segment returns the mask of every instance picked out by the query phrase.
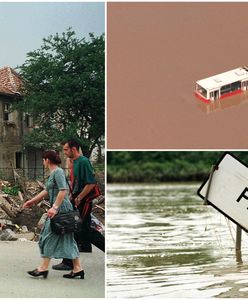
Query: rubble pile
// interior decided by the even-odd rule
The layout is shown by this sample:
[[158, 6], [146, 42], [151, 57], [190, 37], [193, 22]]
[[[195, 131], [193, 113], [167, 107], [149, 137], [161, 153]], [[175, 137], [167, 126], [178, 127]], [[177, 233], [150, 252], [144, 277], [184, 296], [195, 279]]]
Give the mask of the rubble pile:
[[[45, 199], [37, 205], [29, 209], [23, 209], [22, 207], [25, 201], [26, 201], [39, 193], [44, 187], [43, 183], [39, 181], [24, 181], [18, 176], [14, 182], [0, 180], [0, 240], [37, 240], [43, 224], [45, 220], [44, 215], [50, 206], [48, 199]], [[92, 221], [92, 226], [104, 234], [105, 212], [105, 200], [103, 195], [93, 200]]]
[[98, 230], [100, 231], [104, 231], [105, 217], [105, 193], [104, 195], [105, 189], [105, 172], [103, 171], [98, 171], [95, 175], [97, 182], [98, 185], [102, 194], [100, 196], [93, 200], [93, 207], [92, 212], [93, 216], [97, 218], [102, 224], [103, 230]]
[[29, 182], [29, 186], [20, 181], [11, 182], [0, 180], [0, 224], [3, 226], [0, 226], [0, 240], [15, 240], [19, 238], [25, 238], [25, 237], [29, 240], [34, 240], [36, 235], [37, 229], [37, 223], [44, 211], [44, 205], [39, 206], [35, 206], [31, 209], [23, 209], [22, 207], [25, 201], [31, 198], [42, 190], [38, 182]]
[[105, 224], [105, 199], [103, 195], [100, 196], [93, 200], [93, 206], [92, 213], [98, 220], [104, 224]]

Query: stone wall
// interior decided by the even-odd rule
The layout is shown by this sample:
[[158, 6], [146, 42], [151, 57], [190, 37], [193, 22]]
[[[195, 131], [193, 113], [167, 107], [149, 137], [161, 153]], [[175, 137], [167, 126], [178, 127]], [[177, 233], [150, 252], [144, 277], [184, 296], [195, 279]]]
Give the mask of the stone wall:
[[22, 121], [20, 116], [17, 111], [10, 112], [9, 116], [9, 120], [4, 120], [4, 109], [6, 104], [12, 104], [13, 98], [5, 96], [0, 96], [0, 169], [5, 168], [10, 168], [12, 167], [16, 168], [16, 162], [21, 164], [22, 154], [22, 138], [23, 134], [22, 129]]

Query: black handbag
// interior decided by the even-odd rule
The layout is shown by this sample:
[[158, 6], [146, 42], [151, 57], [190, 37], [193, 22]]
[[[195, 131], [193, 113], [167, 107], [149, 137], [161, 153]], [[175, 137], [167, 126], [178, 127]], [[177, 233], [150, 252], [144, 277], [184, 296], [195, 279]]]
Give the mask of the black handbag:
[[82, 220], [79, 211], [71, 211], [64, 213], [60, 213], [51, 218], [51, 226], [52, 232], [57, 233], [55, 234], [61, 235], [74, 232], [79, 232], [81, 229], [82, 224]]
[[[82, 219], [80, 215], [80, 213], [77, 209], [75, 210], [63, 213], [59, 213], [52, 218], [51, 219], [51, 231], [59, 235], [63, 235], [69, 233], [78, 232], [81, 230], [82, 226]], [[55, 178], [53, 178], [54, 186], [56, 183]], [[54, 187], [53, 185], [52, 196], [54, 193]]]

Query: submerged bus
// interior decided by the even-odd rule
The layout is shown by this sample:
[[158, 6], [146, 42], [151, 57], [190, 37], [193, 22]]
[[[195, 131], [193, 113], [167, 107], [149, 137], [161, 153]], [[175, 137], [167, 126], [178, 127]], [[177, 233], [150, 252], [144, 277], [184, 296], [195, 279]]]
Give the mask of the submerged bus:
[[248, 89], [248, 66], [244, 66], [210, 77], [200, 80], [196, 81], [195, 93], [197, 97], [206, 102], [215, 101], [215, 100], [224, 98], [224, 97], [239, 93]]

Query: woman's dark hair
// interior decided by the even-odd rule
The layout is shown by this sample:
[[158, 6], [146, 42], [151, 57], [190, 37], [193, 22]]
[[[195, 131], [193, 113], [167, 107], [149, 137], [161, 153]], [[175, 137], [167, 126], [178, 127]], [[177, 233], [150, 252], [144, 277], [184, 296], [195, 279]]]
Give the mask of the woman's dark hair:
[[58, 153], [54, 150], [47, 150], [43, 152], [42, 157], [44, 159], [49, 159], [51, 163], [55, 164], [57, 165], [61, 163], [61, 159]]

